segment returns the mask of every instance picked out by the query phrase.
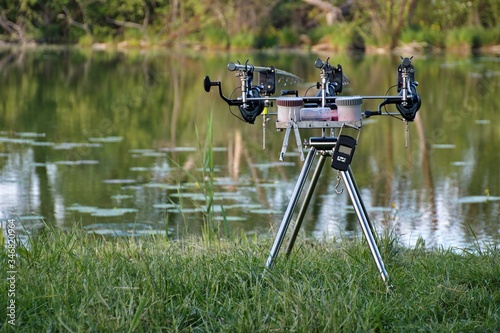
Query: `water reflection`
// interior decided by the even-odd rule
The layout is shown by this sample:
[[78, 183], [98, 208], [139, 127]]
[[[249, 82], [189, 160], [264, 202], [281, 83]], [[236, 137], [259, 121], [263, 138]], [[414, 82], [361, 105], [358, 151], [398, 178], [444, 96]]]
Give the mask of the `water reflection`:
[[[301, 166], [298, 155], [291, 152], [294, 145], [290, 144], [285, 162], [277, 162], [283, 136], [268, 125], [266, 150], [262, 150], [260, 118], [253, 126], [236, 120], [215, 93], [208, 94], [203, 91], [202, 80], [205, 75], [224, 82], [225, 93], [229, 95], [240, 82], [225, 67], [231, 61], [251, 59], [254, 64], [275, 66], [303, 78], [297, 89], [305, 89], [320, 78], [313, 65], [317, 55], [287, 52], [250, 54], [199, 54], [84, 52], [66, 49], [33, 49], [0, 51], [0, 101], [0, 218], [19, 217], [28, 231], [40, 228], [42, 219], [62, 227], [78, 223], [97, 233], [123, 235], [159, 232], [176, 237], [200, 231], [209, 220], [205, 209], [212, 206], [213, 223], [237, 232], [273, 234], [280, 222]], [[380, 232], [391, 230], [397, 233], [404, 244], [412, 246], [421, 235], [429, 246], [463, 246], [477, 241], [499, 241], [500, 179], [498, 169], [500, 132], [498, 111], [500, 100], [494, 95], [498, 89], [500, 66], [497, 58], [416, 57], [414, 62], [423, 104], [417, 120], [411, 125], [410, 146], [405, 148], [404, 124], [393, 119], [378, 117], [365, 122], [352, 167], [371, 218]], [[325, 167], [303, 225], [305, 233], [317, 236], [359, 235], [358, 224], [346, 194], [335, 194], [336, 172]], [[341, 64], [350, 81], [343, 94], [382, 95], [394, 82], [399, 58], [386, 56], [359, 56], [337, 55], [333, 62]], [[213, 118], [213, 154], [206, 154], [205, 143], [211, 113]], [[378, 105], [366, 100], [362, 107], [373, 110]], [[303, 131], [302, 138], [318, 133]]]

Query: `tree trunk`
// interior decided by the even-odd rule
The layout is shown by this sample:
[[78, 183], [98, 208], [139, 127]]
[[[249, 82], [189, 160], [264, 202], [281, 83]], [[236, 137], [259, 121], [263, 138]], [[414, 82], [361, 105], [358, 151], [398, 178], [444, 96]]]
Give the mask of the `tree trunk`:
[[315, 7], [316, 7], [326, 13], [326, 23], [330, 26], [334, 24], [335, 22], [342, 21], [343, 18], [341, 9], [339, 7], [335, 6], [330, 3], [326, 1], [318, 0], [302, 0], [302, 1]]
[[27, 41], [24, 31], [23, 27], [11, 21], [6, 17], [4, 13], [3, 12], [0, 16], [0, 27], [2, 27], [7, 32], [12, 35], [17, 35], [19, 41], [24, 45]]

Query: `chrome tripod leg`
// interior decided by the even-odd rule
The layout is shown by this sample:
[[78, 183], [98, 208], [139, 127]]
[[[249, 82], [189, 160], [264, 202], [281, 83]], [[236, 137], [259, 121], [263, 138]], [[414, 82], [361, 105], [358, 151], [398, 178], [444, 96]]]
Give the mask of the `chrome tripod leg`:
[[359, 221], [364, 234], [368, 243], [371, 252], [375, 262], [383, 281], [387, 282], [389, 278], [379, 251], [372, 233], [371, 228], [371, 223], [370, 223], [363, 204], [357, 192], [357, 186], [355, 182], [352, 177], [352, 172], [345, 171], [341, 171], [342, 178], [346, 186]]
[[314, 172], [309, 186], [300, 209], [297, 217], [293, 232], [288, 244], [286, 252], [288, 256], [291, 252], [293, 247], [296, 239], [308, 206], [312, 197], [315, 188], [319, 178], [322, 171], [323, 166], [326, 159], [326, 155], [322, 152]]
[[291, 220], [295, 206], [299, 198], [304, 185], [313, 162], [316, 152], [316, 148], [312, 147], [309, 151], [294, 189], [289, 203], [283, 218], [279, 229], [273, 245], [270, 252], [269, 256], [266, 262], [266, 268], [271, 268], [278, 254]]
[[[349, 174], [351, 179], [354, 186], [354, 189], [358, 197], [361, 198], [361, 195], [355, 179], [354, 175], [350, 166], [349, 166], [347, 171]], [[369, 218], [367, 219], [370, 230], [372, 233], [375, 238], [374, 232], [375, 234], [375, 228], [374, 230], [373, 225], [369, 219]], [[368, 216], [368, 214], [364, 204], [362, 200], [360, 198], [361, 206], [361, 207], [365, 216]]]

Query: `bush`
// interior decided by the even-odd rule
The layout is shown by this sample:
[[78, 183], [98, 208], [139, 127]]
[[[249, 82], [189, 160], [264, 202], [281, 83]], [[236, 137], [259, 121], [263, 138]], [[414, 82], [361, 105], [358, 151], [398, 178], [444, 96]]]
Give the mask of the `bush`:
[[280, 37], [278, 31], [273, 28], [268, 28], [270, 29], [260, 31], [256, 37], [255, 35], [255, 38], [253, 46], [255, 48], [271, 48], [275, 47], [279, 45]]
[[256, 38], [255, 34], [251, 33], [240, 33], [232, 35], [229, 41], [230, 47], [232, 49], [250, 49], [254, 47], [255, 42]]
[[479, 28], [467, 27], [449, 30], [446, 35], [446, 48], [450, 50], [466, 50], [475, 49], [480, 47], [480, 40], [479, 36], [482, 29]]
[[359, 49], [363, 49], [366, 42], [366, 38], [363, 38], [359, 30], [355, 25], [347, 23], [339, 23], [331, 26], [315, 29], [311, 35], [313, 42], [324, 44], [328, 44], [330, 49], [337, 50]]
[[93, 42], [93, 39], [91, 35], [85, 34], [87, 35], [83, 35], [78, 39], [78, 43], [80, 46], [87, 47], [92, 46]]
[[227, 48], [229, 45], [229, 37], [227, 31], [221, 28], [213, 27], [208, 27], [203, 30], [203, 42], [206, 47], [213, 48]]
[[285, 28], [279, 32], [279, 40], [278, 45], [281, 47], [291, 47], [295, 46], [299, 44], [299, 34], [294, 30], [289, 28]]
[[500, 26], [496, 26], [498, 27], [487, 29], [482, 29], [481, 33], [479, 34], [478, 35], [479, 42], [481, 46], [491, 46], [500, 45]]
[[403, 31], [401, 35], [401, 41], [406, 44], [415, 42], [420, 43], [426, 43], [433, 47], [438, 48], [445, 48], [445, 37], [441, 31], [438, 28], [432, 27], [429, 29], [408, 29]]
[[486, 29], [482, 27], [465, 27], [461, 28], [457, 28], [449, 31], [446, 37], [446, 48], [450, 50], [475, 50], [487, 46], [491, 46], [500, 44], [500, 27], [490, 29]]

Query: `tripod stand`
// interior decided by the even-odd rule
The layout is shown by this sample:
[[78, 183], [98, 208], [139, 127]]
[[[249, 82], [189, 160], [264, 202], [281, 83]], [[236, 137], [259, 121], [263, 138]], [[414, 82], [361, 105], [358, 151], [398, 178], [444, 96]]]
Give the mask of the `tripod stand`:
[[[283, 242], [288, 228], [291, 222], [293, 213], [303, 189], [314, 161], [315, 157], [319, 155], [319, 160], [317, 164], [301, 206], [297, 216], [296, 224], [288, 244], [287, 251], [287, 255], [291, 252], [308, 206], [327, 157], [332, 155], [338, 141], [338, 137], [311, 137], [306, 145], [310, 147], [309, 151], [292, 194], [292, 195], [266, 263], [266, 268], [272, 268]], [[347, 189], [364, 235], [368, 243], [372, 255], [378, 270], [384, 282], [388, 282], [389, 277], [387, 273], [373, 234], [373, 228], [367, 214], [366, 209], [360, 197], [359, 190], [355, 181], [350, 165], [346, 171], [339, 171]]]
[[[415, 80], [415, 69], [411, 62], [411, 58], [403, 58], [397, 70], [397, 96], [366, 96], [336, 97], [342, 90], [342, 86], [348, 82], [340, 65], [336, 67], [318, 58], [314, 66], [320, 70], [321, 83], [315, 85], [320, 91], [314, 96], [299, 97], [297, 90], [281, 90], [281, 96], [294, 94], [298, 100], [276, 100], [278, 111], [277, 129], [286, 129], [284, 141], [280, 156], [281, 161], [285, 153], [290, 133], [293, 129], [300, 152], [302, 153], [299, 128], [323, 128], [323, 137], [311, 137], [306, 145], [310, 149], [296, 184], [267, 261], [266, 268], [272, 267], [281, 247], [292, 218], [293, 212], [298, 201], [316, 156], [320, 157], [297, 218], [295, 229], [288, 245], [287, 254], [291, 251], [327, 156], [332, 156], [332, 167], [338, 170], [346, 186], [360, 224], [379, 272], [383, 280], [387, 285], [388, 277], [373, 234], [373, 230], [363, 203], [350, 166], [356, 142], [354, 138], [344, 135], [325, 137], [326, 128], [340, 128], [352, 121], [357, 129], [361, 124], [361, 104], [363, 99], [382, 99], [377, 111], [364, 111], [364, 117], [382, 115], [382, 105], [395, 104], [403, 120], [407, 123], [413, 121], [421, 105], [421, 100], [416, 88], [418, 84]], [[221, 82], [213, 82], [207, 75], [203, 82], [206, 93], [216, 86], [220, 96], [229, 106], [238, 106], [242, 120], [253, 124], [257, 116], [264, 113], [263, 122], [264, 131], [267, 118], [267, 108], [272, 105], [271, 96], [275, 93], [277, 73], [298, 78], [290, 73], [279, 70], [273, 67], [257, 67], [247, 63], [243, 64], [228, 63], [229, 71], [237, 71], [241, 82], [241, 97], [234, 99], [227, 98], [222, 91]], [[259, 84], [252, 87], [253, 72], [259, 73]], [[338, 121], [334, 121], [333, 106], [337, 109]]]

